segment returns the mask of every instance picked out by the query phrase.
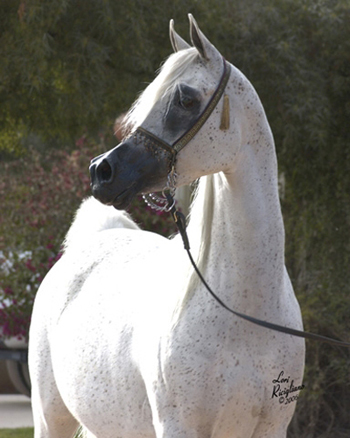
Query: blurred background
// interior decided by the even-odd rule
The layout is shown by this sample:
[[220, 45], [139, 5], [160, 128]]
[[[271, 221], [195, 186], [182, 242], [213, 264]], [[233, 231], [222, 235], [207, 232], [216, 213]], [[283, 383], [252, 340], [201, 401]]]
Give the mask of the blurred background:
[[[286, 231], [286, 264], [301, 306], [306, 330], [349, 341], [350, 316], [350, 122], [350, 0], [172, 0], [1, 0], [0, 7], [0, 329], [0, 348], [25, 350], [33, 298], [44, 275], [60, 256], [61, 244], [76, 209], [83, 198], [89, 195], [88, 167], [90, 159], [117, 144], [115, 119], [128, 109], [139, 93], [155, 76], [155, 72], [171, 51], [168, 35], [169, 19], [174, 18], [177, 32], [188, 41], [188, 11], [193, 14], [204, 32], [221, 53], [247, 76], [256, 88], [265, 108], [275, 138], [279, 164], [281, 202]], [[348, 350], [307, 341], [307, 362], [304, 385], [289, 432], [289, 438], [341, 438], [350, 436], [350, 359]], [[170, 217], [149, 212], [140, 201], [135, 201], [129, 211], [144, 228], [168, 235], [174, 231]], [[1, 363], [0, 392], [18, 391], [6, 376], [6, 367]]]

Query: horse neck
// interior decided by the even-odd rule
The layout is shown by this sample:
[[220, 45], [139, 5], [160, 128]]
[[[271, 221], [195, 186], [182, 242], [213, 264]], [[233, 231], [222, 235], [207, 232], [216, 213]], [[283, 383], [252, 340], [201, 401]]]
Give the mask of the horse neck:
[[207, 279], [214, 282], [219, 278], [220, 294], [228, 304], [235, 305], [246, 296], [246, 306], [240, 302], [240, 309], [252, 310], [252, 301], [254, 308], [261, 307], [263, 301], [268, 307], [276, 297], [276, 291], [280, 290], [283, 284], [284, 268], [284, 230], [278, 194], [277, 165], [273, 139], [267, 121], [265, 126], [256, 137], [252, 134], [241, 149], [234, 169], [228, 172], [208, 176], [199, 190], [203, 192], [198, 201], [203, 210], [201, 223], [193, 221], [190, 232], [197, 233], [197, 242], [201, 243], [197, 248], [198, 263]]

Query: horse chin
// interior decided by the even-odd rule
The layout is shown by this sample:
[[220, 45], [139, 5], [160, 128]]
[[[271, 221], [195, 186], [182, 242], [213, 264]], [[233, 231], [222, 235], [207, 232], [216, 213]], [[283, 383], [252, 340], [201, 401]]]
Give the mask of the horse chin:
[[135, 185], [132, 185], [132, 186], [124, 190], [116, 196], [111, 204], [112, 204], [115, 209], [119, 210], [123, 210], [127, 209], [137, 194], [137, 192], [135, 189]]

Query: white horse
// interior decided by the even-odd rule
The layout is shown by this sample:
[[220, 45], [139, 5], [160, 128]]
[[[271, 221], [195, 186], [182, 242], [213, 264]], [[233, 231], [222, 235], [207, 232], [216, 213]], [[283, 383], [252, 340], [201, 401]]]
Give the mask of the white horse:
[[[64, 438], [73, 436], [78, 426], [82, 426], [87, 435], [102, 438], [264, 438], [283, 438], [292, 417], [304, 367], [304, 340], [253, 325], [230, 314], [211, 297], [192, 271], [180, 238], [169, 240], [156, 234], [140, 230], [125, 212], [103, 205], [92, 198], [83, 204], [68, 234], [65, 254], [44, 279], [36, 297], [30, 333], [29, 360], [32, 388], [32, 401], [36, 438]], [[239, 70], [227, 63], [201, 32], [193, 17], [189, 14], [192, 48], [175, 32], [171, 21], [170, 34], [175, 53], [168, 58], [157, 77], [136, 102], [129, 116], [134, 133], [116, 148], [93, 161], [91, 167], [93, 194], [104, 203], [123, 209], [137, 193], [148, 193], [175, 185], [181, 186], [201, 177], [188, 229], [193, 254], [206, 280], [226, 304], [237, 311], [282, 325], [302, 329], [301, 313], [284, 264], [284, 230], [278, 194], [277, 165], [273, 138], [261, 103], [254, 88]], [[175, 156], [170, 148], [185, 137], [188, 143]]]

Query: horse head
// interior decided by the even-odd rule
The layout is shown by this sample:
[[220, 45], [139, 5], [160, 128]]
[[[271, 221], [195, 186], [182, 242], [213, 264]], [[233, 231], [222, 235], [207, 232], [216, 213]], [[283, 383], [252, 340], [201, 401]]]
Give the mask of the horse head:
[[217, 49], [212, 45], [199, 28], [193, 17], [189, 14], [191, 42], [193, 46], [188, 45], [175, 31], [173, 21], [170, 22], [170, 38], [174, 51], [164, 64], [158, 76], [146, 89], [129, 112], [128, 119], [131, 126], [131, 134], [115, 148], [92, 160], [90, 168], [92, 193], [97, 199], [118, 209], [125, 209], [136, 195], [160, 191], [169, 186], [169, 175], [173, 176], [171, 185], [185, 185], [204, 175], [224, 170], [231, 164], [232, 154], [225, 148], [215, 152], [215, 145], [224, 141], [221, 137], [232, 136], [233, 129], [228, 129], [230, 121], [228, 100], [222, 96], [229, 86], [228, 81], [232, 66], [227, 63]]

